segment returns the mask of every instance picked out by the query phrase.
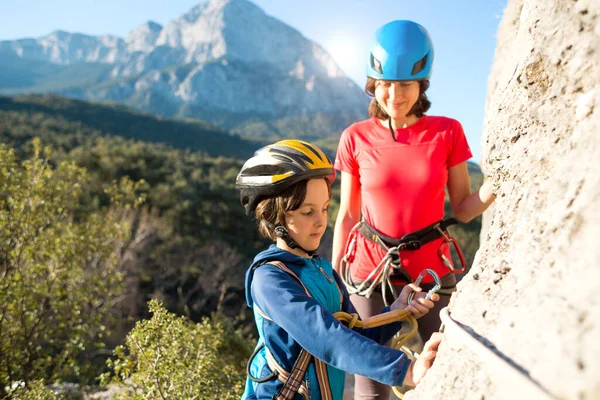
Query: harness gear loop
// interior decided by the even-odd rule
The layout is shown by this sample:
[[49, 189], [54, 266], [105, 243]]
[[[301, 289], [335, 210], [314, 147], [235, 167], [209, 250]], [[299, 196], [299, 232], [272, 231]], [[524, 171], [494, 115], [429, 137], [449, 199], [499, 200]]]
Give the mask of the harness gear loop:
[[261, 350], [265, 347], [264, 343], [263, 343], [255, 349], [255, 350], [250, 357], [248, 362], [247, 363], [246, 367], [246, 371], [248, 378], [254, 382], [259, 383], [263, 383], [273, 378], [277, 377], [278, 373], [278, 371], [276, 370], [272, 370], [274, 371], [270, 374], [262, 378], [257, 378], [253, 376], [252, 376], [250, 368], [253, 360], [260, 351]]
[[[444, 239], [444, 241], [438, 250], [438, 254], [442, 260], [445, 266], [449, 268], [453, 273], [458, 274], [466, 272], [466, 262], [462, 251], [458, 243], [455, 238], [451, 236], [446, 230], [442, 230], [440, 226], [435, 227]], [[444, 253], [444, 246], [449, 246], [451, 245], [453, 246], [459, 258], [461, 264], [461, 268], [455, 268], [455, 266], [451, 259], [448, 259]]]
[[[357, 286], [352, 279], [349, 264], [354, 260], [357, 244], [357, 236], [362, 223], [362, 220], [353, 227], [349, 234], [344, 255], [340, 263], [340, 275], [345, 284], [349, 294], [357, 294], [369, 297], [375, 289], [384, 279], [386, 272], [390, 268], [383, 268], [384, 264], [389, 266], [389, 263], [385, 263], [384, 260], [371, 273], [367, 279]], [[390, 256], [394, 257], [399, 255], [398, 251], [391, 250]], [[390, 249], [386, 247], [386, 251], [390, 252]], [[391, 290], [394, 292], [393, 286], [391, 286]], [[385, 246], [382, 242], [380, 245]]]
[[[432, 276], [435, 282], [435, 286], [427, 293], [425, 298], [429, 300], [432, 298], [433, 294], [437, 293], [441, 286], [441, 281], [439, 277], [435, 271], [431, 269], [424, 269], [419, 275], [414, 283], [419, 286], [424, 276], [428, 274]], [[408, 304], [410, 304], [414, 298], [416, 292], [410, 292], [408, 298]]]

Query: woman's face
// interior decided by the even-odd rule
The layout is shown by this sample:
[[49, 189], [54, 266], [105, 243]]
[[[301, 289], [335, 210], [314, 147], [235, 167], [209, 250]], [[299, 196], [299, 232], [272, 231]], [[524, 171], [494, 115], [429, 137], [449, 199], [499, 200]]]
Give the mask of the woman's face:
[[407, 115], [419, 98], [420, 86], [418, 81], [392, 81], [380, 80], [376, 82], [375, 93], [375, 98], [380, 106], [392, 119], [399, 120], [405, 119]]
[[324, 232], [327, 226], [327, 212], [330, 200], [327, 182], [323, 178], [312, 179], [307, 182], [306, 192], [306, 196], [301, 206], [296, 210], [291, 211], [286, 214], [286, 225], [289, 235], [304, 249], [308, 251], [313, 251], [317, 249]]

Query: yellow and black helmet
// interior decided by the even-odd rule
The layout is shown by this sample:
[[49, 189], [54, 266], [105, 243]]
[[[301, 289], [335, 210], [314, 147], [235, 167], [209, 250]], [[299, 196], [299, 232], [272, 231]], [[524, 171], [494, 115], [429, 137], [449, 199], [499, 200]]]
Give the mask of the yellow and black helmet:
[[264, 147], [256, 151], [253, 157], [246, 161], [236, 179], [236, 188], [240, 190], [240, 199], [248, 215], [253, 211], [262, 198], [276, 195], [296, 183], [303, 180], [321, 177], [326, 178], [331, 182], [335, 180], [336, 173], [332, 163], [322, 150], [316, 146], [307, 142], [299, 140], [283, 140]]

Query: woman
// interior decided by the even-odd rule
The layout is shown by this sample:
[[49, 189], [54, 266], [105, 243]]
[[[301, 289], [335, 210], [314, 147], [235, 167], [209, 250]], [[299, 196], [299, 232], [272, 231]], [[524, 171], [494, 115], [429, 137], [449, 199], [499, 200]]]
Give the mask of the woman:
[[[389, 385], [416, 384], [430, 367], [441, 339], [439, 336], [431, 339], [419, 360], [411, 362], [401, 351], [378, 344], [387, 342], [400, 327], [398, 322], [379, 328], [350, 330], [332, 315], [337, 312], [355, 313], [344, 286], [329, 262], [315, 254], [326, 227], [331, 191], [330, 186], [335, 177], [333, 165], [318, 147], [299, 140], [285, 140], [260, 149], [244, 165], [238, 176], [236, 185], [241, 191], [240, 196], [247, 213], [255, 213], [261, 233], [276, 243], [256, 256], [246, 275], [246, 294], [248, 305], [253, 308], [259, 336], [257, 347], [248, 364], [248, 377], [243, 399], [328, 399], [341, 400], [343, 396], [345, 371], [361, 374]], [[409, 293], [421, 291], [415, 284], [406, 287], [394, 303], [383, 311], [408, 309], [416, 318], [426, 314], [440, 297], [435, 293], [430, 301], [424, 297], [424, 293], [416, 293], [414, 301], [407, 305]]]
[[[419, 322], [419, 332], [424, 342], [440, 327], [439, 310], [448, 304], [451, 292], [455, 290], [456, 280], [451, 268], [449, 248], [444, 225], [438, 231], [435, 224], [443, 219], [445, 188], [447, 187], [453, 211], [458, 220], [466, 222], [481, 214], [495, 199], [489, 184], [484, 184], [477, 193], [471, 194], [466, 161], [472, 156], [460, 123], [450, 118], [424, 115], [431, 105], [426, 95], [434, 56], [432, 42], [426, 29], [413, 21], [392, 21], [378, 30], [368, 58], [366, 92], [373, 98], [369, 107], [370, 119], [353, 124], [342, 133], [334, 167], [341, 171], [341, 192], [340, 207], [335, 226], [332, 257], [335, 270], [341, 272], [352, 295], [351, 300], [363, 319], [378, 313], [384, 303], [394, 301], [381, 295], [391, 285], [397, 292], [405, 285], [414, 281], [424, 269], [433, 269], [440, 277], [444, 294], [430, 314]], [[390, 389], [369, 379], [356, 376], [355, 398], [387, 398]], [[406, 246], [394, 253], [393, 244], [406, 235], [424, 229], [434, 234], [411, 248]], [[432, 277], [426, 276], [423, 282], [430, 283]]]

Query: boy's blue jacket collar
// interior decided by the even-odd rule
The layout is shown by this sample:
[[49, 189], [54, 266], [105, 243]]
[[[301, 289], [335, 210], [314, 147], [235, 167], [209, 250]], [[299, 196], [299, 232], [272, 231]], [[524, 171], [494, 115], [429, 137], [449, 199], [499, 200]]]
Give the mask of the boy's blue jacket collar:
[[[287, 265], [301, 267], [305, 265], [305, 262], [303, 258], [287, 251], [279, 248], [276, 245], [272, 244], [269, 248], [256, 255], [252, 263], [246, 272], [245, 285], [246, 300], [249, 307], [253, 308], [253, 302], [251, 294], [251, 286], [255, 267], [260, 264], [275, 260], [280, 261]], [[319, 255], [315, 255], [312, 259], [318, 259]]]

